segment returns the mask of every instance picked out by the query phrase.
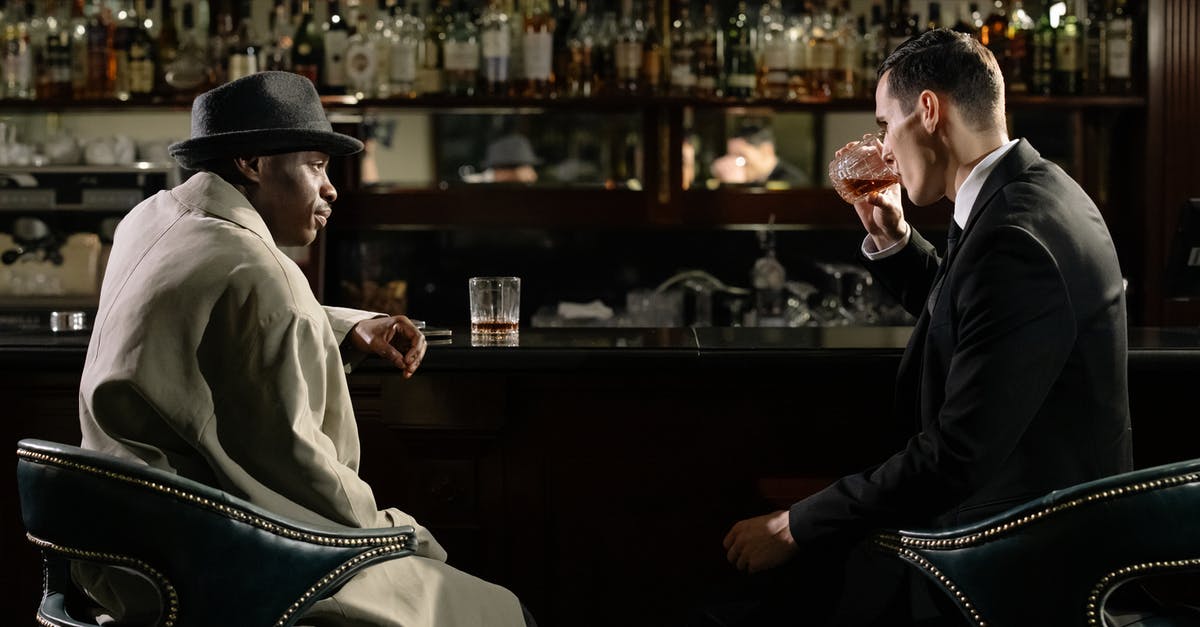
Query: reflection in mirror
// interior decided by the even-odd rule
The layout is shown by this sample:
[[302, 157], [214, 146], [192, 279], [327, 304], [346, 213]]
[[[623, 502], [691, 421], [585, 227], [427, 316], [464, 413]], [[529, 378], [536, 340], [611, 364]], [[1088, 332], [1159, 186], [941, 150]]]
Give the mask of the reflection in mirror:
[[641, 113], [628, 113], [530, 110], [402, 111], [372, 110], [364, 118], [365, 151], [361, 173], [363, 186], [448, 189], [478, 184], [613, 189], [641, 189], [644, 178], [644, 151]]
[[814, 114], [804, 112], [777, 113], [768, 109], [716, 108], [695, 110], [692, 128], [685, 129], [683, 147], [683, 188], [704, 187], [711, 189], [722, 187], [750, 187], [770, 190], [804, 188], [820, 184], [820, 176], [814, 176], [817, 148]]

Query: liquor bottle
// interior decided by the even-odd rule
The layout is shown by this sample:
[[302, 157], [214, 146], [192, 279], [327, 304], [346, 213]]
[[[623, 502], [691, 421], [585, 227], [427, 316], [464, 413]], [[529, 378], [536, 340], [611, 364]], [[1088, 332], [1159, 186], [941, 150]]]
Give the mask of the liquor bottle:
[[247, 0], [241, 0], [241, 8], [239, 12], [239, 23], [236, 31], [228, 41], [228, 59], [226, 67], [226, 81], [232, 81], [249, 75], [259, 71], [259, 54], [261, 47], [253, 27], [251, 16], [251, 2]]
[[761, 43], [761, 66], [758, 92], [761, 97], [773, 99], [785, 99], [789, 98], [788, 39], [786, 20], [781, 0], [770, 0], [759, 12], [759, 31]]
[[889, 3], [889, 11], [887, 32], [888, 36], [887, 53], [889, 54], [915, 34], [911, 29], [907, 18], [909, 13], [907, 0], [896, 0], [896, 3]]
[[426, 25], [420, 69], [418, 70], [417, 89], [418, 94], [439, 94], [445, 92], [445, 46], [448, 30], [452, 23], [454, 14], [450, 0], [439, 0], [425, 20]]
[[145, 24], [149, 17], [145, 0], [136, 0], [134, 4], [136, 12], [128, 17], [128, 25], [126, 46], [127, 56], [127, 85], [131, 98], [147, 98], [154, 92], [157, 72], [158, 57], [154, 40]]
[[170, 87], [177, 92], [194, 92], [204, 90], [212, 83], [214, 74], [209, 64], [209, 59], [203, 42], [204, 38], [199, 35], [195, 19], [195, 8], [192, 2], [185, 2], [181, 9], [182, 28], [179, 45], [174, 62], [166, 69], [165, 80]]
[[669, 81], [669, 93], [678, 96], [688, 96], [692, 94], [695, 88], [696, 80], [694, 69], [694, 50], [692, 46], [692, 26], [690, 13], [687, 0], [677, 0], [674, 16], [669, 29], [670, 54]]
[[1109, 93], [1118, 94], [1126, 94], [1133, 93], [1135, 89], [1134, 78], [1134, 52], [1136, 48], [1134, 38], [1137, 31], [1134, 24], [1134, 16], [1126, 0], [1112, 0], [1107, 16], [1107, 71], [1106, 88]]
[[701, 97], [712, 97], [721, 95], [720, 84], [720, 75], [721, 71], [719, 63], [718, 50], [719, 29], [712, 0], [707, 0], [703, 6], [702, 19], [698, 25], [698, 30], [693, 39], [696, 83], [695, 94]]
[[642, 54], [642, 79], [643, 89], [647, 94], [654, 95], [661, 93], [664, 89], [663, 72], [664, 61], [663, 42], [658, 25], [658, 21], [652, 4], [646, 15]]
[[87, 99], [87, 95], [89, 60], [88, 56], [87, 21], [85, 13], [85, 0], [72, 0], [71, 16], [67, 26], [70, 34], [71, 76], [71, 97], [76, 100]]
[[589, 14], [587, 0], [578, 0], [576, 4], [576, 14], [572, 22], [571, 31], [566, 38], [569, 55], [569, 61], [565, 77], [558, 85], [560, 95], [571, 97], [586, 97], [592, 95], [594, 72], [592, 63], [593, 55], [593, 33], [595, 26], [593, 19]]
[[276, 0], [269, 16], [269, 25], [270, 33], [267, 45], [264, 51], [264, 65], [266, 70], [281, 71], [291, 71], [292, 65], [293, 30], [290, 25], [284, 0]]
[[554, 92], [553, 59], [553, 44], [556, 26], [547, 0], [527, 0], [524, 18], [524, 26], [521, 50], [523, 59], [522, 68], [524, 84], [524, 95], [528, 97], [551, 97]]
[[214, 73], [214, 84], [220, 84], [228, 82], [229, 71], [230, 51], [235, 45], [234, 40], [236, 33], [234, 17], [230, 0], [221, 0], [214, 21], [215, 31], [210, 31], [207, 46], [209, 61]]
[[358, 98], [377, 97], [377, 76], [380, 70], [376, 45], [371, 36], [372, 30], [365, 11], [352, 11], [355, 17], [351, 29], [352, 33], [347, 42], [344, 65], [348, 92]]
[[24, 0], [27, 23], [27, 35], [31, 61], [31, 98], [40, 99], [42, 94], [50, 91], [50, 64], [47, 58], [47, 33], [50, 22], [55, 21], [52, 13], [38, 11], [33, 0]]
[[324, 27], [323, 48], [323, 75], [320, 83], [323, 87], [323, 93], [340, 94], [345, 92], [346, 86], [345, 55], [349, 37], [349, 28], [345, 18], [341, 14], [339, 0], [328, 0], [328, 16]]
[[1082, 89], [1083, 61], [1082, 54], [1083, 50], [1082, 31], [1073, 3], [1067, 3], [1065, 13], [1061, 18], [1055, 33], [1055, 93], [1063, 95], [1075, 95], [1080, 93]]
[[389, 70], [391, 95], [403, 97], [415, 97], [418, 92], [417, 88], [419, 61], [419, 52], [424, 45], [425, 37], [425, 23], [412, 7], [417, 1], [413, 1], [406, 10], [398, 15], [393, 25], [394, 43], [390, 48]]
[[509, 17], [504, 11], [500, 0], [490, 0], [480, 19], [480, 24], [484, 67], [483, 76], [485, 92], [490, 95], [509, 96], [510, 85], [509, 72], [511, 53], [511, 29], [509, 23]]
[[[856, 20], [850, 9], [849, 0], [842, 0], [841, 4], [835, 7], [834, 16], [837, 50], [836, 72], [832, 95], [836, 98], [852, 98], [856, 96], [861, 52], [862, 38], [859, 33]], [[931, 17], [936, 3], [930, 3]]]
[[874, 2], [871, 8], [870, 24], [867, 26], [862, 45], [862, 60], [860, 74], [860, 90], [863, 95], [873, 96], [875, 92], [877, 71], [884, 60], [887, 53], [885, 49], [887, 40], [886, 33], [886, 25], [883, 19], [882, 5], [878, 2]]
[[604, 11], [600, 20], [593, 32], [592, 50], [593, 83], [592, 90], [593, 94], [611, 94], [617, 92], [617, 76], [616, 43], [618, 34], [617, 19], [615, 13], [611, 11]]
[[97, 0], [85, 27], [87, 40], [88, 81], [86, 91], [87, 97], [93, 99], [113, 98], [116, 74], [116, 61], [113, 48], [113, 39], [115, 26], [111, 21], [111, 15]]
[[1030, 83], [1032, 78], [1033, 62], [1033, 40], [1035, 24], [1024, 8], [1022, 0], [1015, 0], [1009, 13], [1009, 18], [1007, 30], [1009, 62], [1009, 73], [1005, 78], [1008, 89], [1014, 93], [1027, 93], [1031, 90]]
[[33, 99], [35, 95], [33, 80], [33, 57], [29, 44], [28, 23], [22, 6], [10, 7], [11, 17], [7, 15], [4, 25], [4, 97], [11, 99]]
[[615, 48], [617, 90], [624, 93], [639, 93], [641, 86], [641, 71], [644, 34], [644, 25], [640, 17], [635, 13], [632, 0], [622, 0], [622, 7]]
[[803, 11], [790, 15], [787, 22], [788, 76], [788, 99], [809, 99], [813, 93], [812, 79], [811, 47], [813, 32], [813, 18], [811, 4], [806, 4]]
[[49, 75], [48, 85], [38, 97], [44, 99], [70, 99], [72, 94], [72, 78], [71, 74], [72, 64], [71, 36], [68, 24], [67, 7], [61, 2], [53, 5], [52, 11], [54, 18], [47, 21], [45, 55], [47, 69], [41, 73]]
[[1056, 49], [1055, 42], [1055, 31], [1052, 25], [1050, 14], [1051, 0], [1044, 0], [1041, 12], [1035, 26], [1033, 38], [1033, 57], [1031, 81], [1031, 92], [1038, 95], [1050, 95], [1053, 91], [1053, 81]]
[[320, 28], [313, 15], [310, 0], [301, 0], [299, 15], [299, 19], [293, 40], [292, 65], [292, 71], [306, 77], [316, 86], [321, 85], [325, 55], [324, 50], [324, 39], [321, 35]]
[[757, 83], [757, 65], [754, 55], [750, 36], [751, 32], [748, 7], [745, 1], [739, 1], [728, 19], [724, 35], [725, 49], [725, 95], [735, 98], [746, 99], [754, 96]]
[[[372, 46], [376, 65], [375, 84], [370, 88], [376, 98], [386, 98], [392, 96], [391, 77], [391, 48], [400, 46], [396, 31], [397, 17], [400, 14], [396, 0], [377, 0], [377, 11], [368, 36], [368, 43]], [[415, 43], [409, 50], [412, 54], [412, 63], [410, 75], [415, 78]]]
[[572, 56], [568, 44], [568, 39], [573, 27], [576, 14], [570, 0], [552, 0], [552, 16], [555, 26], [552, 44], [552, 54], [553, 58], [552, 67], [554, 82], [554, 90], [552, 95], [556, 96], [561, 93], [572, 61]]
[[1102, 0], [1087, 0], [1087, 12], [1084, 22], [1085, 35], [1083, 92], [1087, 94], [1101, 94], [1107, 92], [1108, 60], [1108, 52], [1107, 27]]
[[156, 48], [158, 56], [155, 79], [155, 92], [167, 96], [172, 91], [166, 80], [166, 71], [176, 60], [180, 41], [176, 14], [171, 0], [163, 0], [161, 25], [156, 40]]
[[832, 98], [837, 78], [837, 69], [838, 47], [836, 26], [831, 12], [823, 5], [814, 18], [810, 48], [810, 81], [811, 89], [810, 96], [819, 100], [827, 100]]
[[480, 59], [480, 46], [478, 29], [470, 17], [466, 2], [460, 2], [445, 42], [445, 77], [447, 93], [454, 96], [474, 96], [476, 92]]
[[1005, 8], [1003, 0], [996, 0], [993, 5], [993, 9], [986, 18], [980, 33], [980, 40], [992, 53], [1001, 70], [1002, 76], [1007, 77], [1011, 75], [1011, 58], [1009, 53], [1008, 26], [1009, 21]]

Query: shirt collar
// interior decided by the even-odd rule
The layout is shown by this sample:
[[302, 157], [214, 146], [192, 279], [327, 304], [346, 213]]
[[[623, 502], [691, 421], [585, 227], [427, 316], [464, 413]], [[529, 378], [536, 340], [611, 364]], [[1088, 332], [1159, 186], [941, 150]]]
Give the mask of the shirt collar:
[[985, 182], [1000, 160], [1018, 143], [1020, 139], [1012, 139], [991, 152], [976, 165], [968, 175], [958, 190], [954, 204], [953, 219], [960, 228], [965, 228], [972, 209]]
[[203, 212], [234, 223], [253, 232], [265, 241], [274, 245], [273, 237], [261, 216], [252, 206], [246, 197], [232, 185], [216, 174], [201, 171], [193, 175], [185, 182], [170, 191], [179, 203], [194, 211]]

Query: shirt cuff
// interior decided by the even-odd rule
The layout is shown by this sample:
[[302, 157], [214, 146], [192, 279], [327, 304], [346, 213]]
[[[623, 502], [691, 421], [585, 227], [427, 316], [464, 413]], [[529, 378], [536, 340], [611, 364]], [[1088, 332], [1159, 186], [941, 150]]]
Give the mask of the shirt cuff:
[[878, 250], [872, 238], [868, 234], [864, 239], [862, 246], [862, 252], [867, 259], [872, 261], [884, 259], [897, 253], [905, 247], [911, 239], [912, 229], [909, 225], [905, 233], [902, 238], [888, 247], [882, 250]]

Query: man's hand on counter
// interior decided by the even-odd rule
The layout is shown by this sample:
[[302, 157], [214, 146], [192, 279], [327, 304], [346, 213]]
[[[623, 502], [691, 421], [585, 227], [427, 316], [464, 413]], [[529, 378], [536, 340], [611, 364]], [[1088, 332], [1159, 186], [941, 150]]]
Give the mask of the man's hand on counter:
[[756, 573], [779, 566], [790, 560], [798, 552], [789, 528], [789, 511], [781, 510], [773, 513], [740, 521], [733, 526], [724, 539], [728, 559], [738, 570], [750, 573]]
[[402, 370], [404, 378], [409, 378], [416, 372], [427, 348], [425, 337], [408, 317], [401, 315], [395, 315], [361, 321], [352, 328], [349, 335], [352, 346], [361, 352], [378, 355], [389, 361]]

